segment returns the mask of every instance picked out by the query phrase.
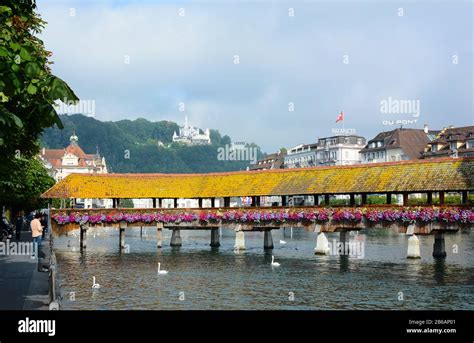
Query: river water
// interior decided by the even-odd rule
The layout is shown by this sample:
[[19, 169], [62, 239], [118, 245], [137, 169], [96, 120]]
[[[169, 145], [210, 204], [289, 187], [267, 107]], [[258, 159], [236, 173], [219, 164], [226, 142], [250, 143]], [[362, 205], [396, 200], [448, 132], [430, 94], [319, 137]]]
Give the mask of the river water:
[[[474, 232], [466, 231], [446, 235], [447, 260], [436, 261], [432, 258], [433, 236], [419, 236], [422, 259], [410, 260], [406, 258], [407, 236], [382, 229], [364, 229], [357, 235], [351, 235], [351, 239], [363, 244], [363, 256], [314, 256], [316, 234], [299, 229], [273, 230], [274, 248], [271, 253], [263, 251], [263, 233], [257, 232], [246, 233], [246, 250], [237, 254], [233, 249], [235, 233], [231, 230], [222, 229], [221, 246], [217, 249], [209, 247], [210, 231], [181, 231], [183, 246], [175, 249], [169, 246], [170, 230], [163, 230], [163, 249], [156, 249], [156, 229], [146, 228], [141, 238], [139, 228], [126, 230], [126, 251], [120, 253], [118, 230], [111, 228], [89, 229], [86, 253], [80, 253], [78, 232], [57, 238], [55, 244], [64, 309], [79, 310], [120, 310], [124, 309], [175, 310], [349, 310], [372, 309], [463, 309], [474, 310]], [[168, 271], [168, 275], [157, 275], [158, 261]], [[277, 267], [270, 266], [272, 254], [281, 265]], [[339, 233], [327, 234], [330, 242], [339, 238]], [[101, 289], [92, 289], [93, 276]], [[279, 244], [282, 239], [287, 244]]]

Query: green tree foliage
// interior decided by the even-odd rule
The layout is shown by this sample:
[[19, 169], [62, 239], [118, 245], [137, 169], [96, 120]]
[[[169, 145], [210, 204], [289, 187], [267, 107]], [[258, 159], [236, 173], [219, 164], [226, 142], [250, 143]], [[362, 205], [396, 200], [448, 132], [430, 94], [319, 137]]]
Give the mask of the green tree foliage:
[[45, 23], [35, 11], [36, 5], [35, 0], [1, 0], [0, 5], [0, 155], [2, 159], [0, 166], [0, 204], [10, 207], [27, 209], [40, 205], [39, 195], [53, 184], [54, 180], [49, 177], [39, 161], [34, 158], [39, 148], [37, 141], [44, 128], [55, 125], [62, 127], [60, 119], [53, 105], [57, 100], [76, 101], [77, 97], [65, 82], [51, 73], [49, 58], [52, 54], [45, 49], [42, 41], [36, 37], [42, 30]]
[[55, 181], [47, 173], [41, 162], [34, 158], [27, 158], [14, 158], [9, 162], [10, 168], [0, 168], [0, 204], [6, 204], [15, 210], [21, 209], [30, 210], [45, 206], [46, 202], [38, 198], [42, 193], [54, 185]]
[[[79, 114], [60, 116], [64, 126], [63, 130], [52, 128], [46, 129], [42, 137], [42, 142], [45, 147], [52, 148], [63, 148], [68, 145], [70, 136], [75, 132], [79, 138], [79, 144], [85, 152], [92, 153], [99, 147], [100, 154], [105, 157], [110, 170], [114, 172], [139, 172], [150, 173], [154, 172], [173, 173], [200, 173], [239, 170], [245, 170], [249, 164], [249, 161], [221, 161], [217, 159], [217, 149], [232, 142], [229, 136], [221, 136], [218, 130], [211, 130], [211, 145], [193, 146], [172, 143], [172, 134], [180, 128], [176, 123], [165, 121], [151, 122], [145, 119], [125, 120], [114, 122], [104, 122]], [[258, 157], [262, 156], [259, 147], [253, 143], [248, 146], [257, 149]]]
[[133, 200], [131, 199], [120, 199], [120, 207], [125, 208], [134, 208]]
[[45, 23], [35, 11], [36, 5], [34, 0], [2, 0], [0, 7], [0, 156], [10, 158], [19, 152], [25, 157], [33, 156], [37, 152], [38, 148], [36, 141], [44, 128], [56, 125], [63, 127], [54, 106], [56, 100], [73, 101], [79, 100], [68, 85], [62, 80], [51, 73], [49, 58], [52, 54], [45, 49], [42, 41], [35, 36], [42, 31]]

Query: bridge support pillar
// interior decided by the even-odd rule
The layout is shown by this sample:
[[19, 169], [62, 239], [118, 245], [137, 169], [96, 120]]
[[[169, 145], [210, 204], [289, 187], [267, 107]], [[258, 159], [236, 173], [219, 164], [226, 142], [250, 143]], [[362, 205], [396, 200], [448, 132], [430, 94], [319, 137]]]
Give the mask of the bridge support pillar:
[[427, 192], [427, 204], [433, 204], [433, 195], [432, 197], [433, 193], [431, 192]]
[[182, 240], [180, 234], [180, 230], [178, 229], [173, 229], [172, 231], [172, 235], [170, 243], [170, 246], [182, 246]]
[[273, 249], [274, 247], [271, 230], [268, 230], [264, 231], [264, 249]]
[[392, 202], [392, 193], [386, 193], [386, 204], [391, 204]]
[[240, 229], [236, 229], [236, 234], [235, 241], [234, 250], [245, 250], [245, 238], [244, 231], [243, 231]]
[[446, 258], [445, 243], [444, 233], [440, 232], [435, 232], [435, 235], [433, 249], [433, 254], [432, 254], [434, 258]]
[[445, 192], [439, 192], [438, 194], [439, 200], [439, 204], [442, 205], [444, 204], [445, 200]]
[[340, 232], [340, 238], [341, 250], [341, 255], [348, 255], [349, 253], [349, 231], [343, 230], [341, 231]]
[[350, 206], [354, 206], [355, 204], [355, 194], [351, 193], [350, 196], [350, 200], [349, 202]]
[[122, 249], [126, 248], [125, 247], [125, 229], [127, 224], [124, 222], [120, 222], [119, 227], [119, 247]]
[[86, 248], [87, 244], [87, 231], [88, 227], [84, 225], [80, 225], [80, 248], [82, 249]]
[[407, 258], [412, 258], [416, 259], [417, 258], [421, 258], [420, 249], [420, 243], [418, 238], [414, 233], [408, 240]]
[[403, 206], [408, 206], [409, 204], [409, 194], [407, 193], [403, 193]]
[[324, 197], [324, 204], [325, 206], [329, 206], [330, 202], [330, 196], [329, 194], [325, 194]]
[[315, 250], [315, 254], [318, 255], [325, 255], [329, 254], [330, 250], [329, 246], [329, 242], [326, 236], [323, 232], [320, 232], [317, 237], [317, 240]]
[[157, 248], [162, 248], [162, 235], [163, 223], [157, 223]]
[[213, 229], [211, 229], [211, 239], [210, 246], [213, 247], [218, 247], [220, 246], [220, 242], [219, 229], [217, 228]]

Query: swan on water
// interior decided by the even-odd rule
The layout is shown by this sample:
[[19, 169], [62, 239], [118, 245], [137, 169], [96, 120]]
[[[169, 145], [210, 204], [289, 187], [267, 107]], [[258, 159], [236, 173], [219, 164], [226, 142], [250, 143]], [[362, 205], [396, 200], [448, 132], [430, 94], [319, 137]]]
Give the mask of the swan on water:
[[164, 275], [168, 274], [168, 271], [164, 270], [161, 270], [161, 264], [162, 263], [158, 262], [158, 275]]
[[95, 289], [100, 289], [100, 286], [97, 282], [96, 284], [96, 279], [94, 275], [93, 277], [93, 283], [92, 288]]
[[280, 240], [280, 244], [285, 245], [283, 244], [287, 244], [287, 242], [283, 240]]
[[280, 263], [274, 261], [274, 257], [272, 254], [272, 259], [271, 266], [275, 267], [279, 267], [280, 265]]

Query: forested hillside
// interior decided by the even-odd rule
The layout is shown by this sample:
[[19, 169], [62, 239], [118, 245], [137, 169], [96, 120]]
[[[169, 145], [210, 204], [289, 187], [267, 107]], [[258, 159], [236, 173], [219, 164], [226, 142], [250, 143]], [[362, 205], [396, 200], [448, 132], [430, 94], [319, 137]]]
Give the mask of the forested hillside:
[[[143, 119], [102, 122], [94, 118], [78, 114], [60, 116], [65, 128], [61, 130], [56, 127], [46, 129], [42, 136], [42, 146], [49, 148], [62, 148], [68, 146], [70, 137], [74, 131], [79, 138], [79, 144], [86, 153], [94, 153], [98, 148], [101, 155], [105, 157], [109, 168], [109, 172], [139, 172], [148, 173], [152, 172], [175, 173], [199, 173], [238, 170], [245, 170], [249, 163], [248, 161], [221, 161], [217, 159], [218, 153], [218, 148], [231, 143], [231, 137], [222, 135], [216, 130], [211, 130], [212, 145], [202, 146], [187, 146], [171, 142], [173, 133], [179, 129], [176, 123], [168, 121], [153, 122]], [[258, 157], [263, 156], [258, 148]]]

